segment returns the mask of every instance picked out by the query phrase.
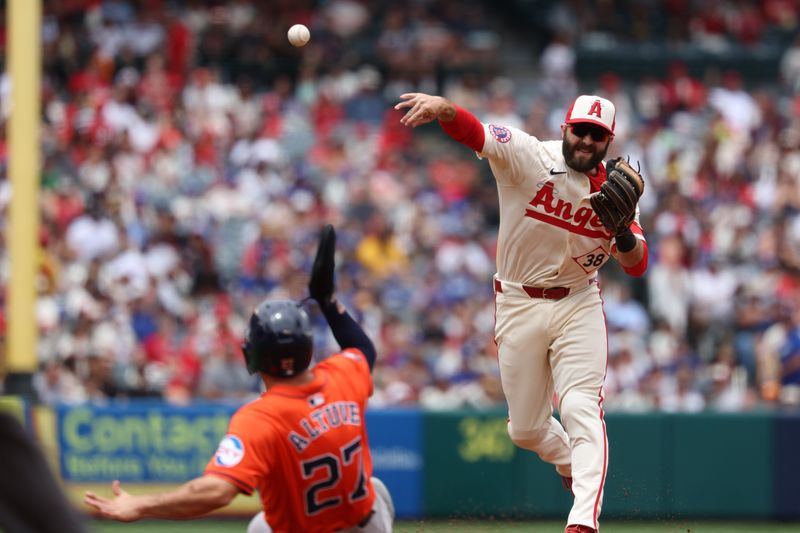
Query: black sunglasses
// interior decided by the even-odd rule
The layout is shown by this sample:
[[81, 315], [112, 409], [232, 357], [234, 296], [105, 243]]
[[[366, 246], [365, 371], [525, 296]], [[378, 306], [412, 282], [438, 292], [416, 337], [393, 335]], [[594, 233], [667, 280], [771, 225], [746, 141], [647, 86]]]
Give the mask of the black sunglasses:
[[589, 133], [594, 142], [601, 142], [607, 140], [611, 133], [600, 127], [585, 123], [569, 124], [573, 134], [578, 137], [583, 138]]

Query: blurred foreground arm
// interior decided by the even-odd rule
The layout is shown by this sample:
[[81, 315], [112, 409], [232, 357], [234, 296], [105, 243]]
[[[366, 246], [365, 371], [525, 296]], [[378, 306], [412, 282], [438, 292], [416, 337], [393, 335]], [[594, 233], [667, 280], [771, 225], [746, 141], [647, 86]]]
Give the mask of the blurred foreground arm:
[[25, 430], [18, 420], [9, 414], [0, 411], [0, 484], [0, 531], [27, 533], [84, 533], [86, 529], [63, 493], [38, 445]]

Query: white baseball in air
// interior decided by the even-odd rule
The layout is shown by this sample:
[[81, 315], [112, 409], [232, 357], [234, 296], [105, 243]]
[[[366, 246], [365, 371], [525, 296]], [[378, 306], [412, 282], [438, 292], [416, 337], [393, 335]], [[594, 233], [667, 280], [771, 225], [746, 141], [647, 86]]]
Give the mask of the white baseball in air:
[[300, 47], [305, 45], [310, 39], [310, 31], [305, 25], [301, 24], [294, 24], [288, 31], [288, 39], [291, 44], [296, 47]]

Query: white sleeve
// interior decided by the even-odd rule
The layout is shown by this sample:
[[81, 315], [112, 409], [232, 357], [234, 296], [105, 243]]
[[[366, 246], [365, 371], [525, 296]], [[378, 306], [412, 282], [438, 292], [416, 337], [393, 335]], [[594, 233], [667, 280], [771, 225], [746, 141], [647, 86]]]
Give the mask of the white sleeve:
[[528, 175], [539, 170], [541, 166], [540, 147], [541, 142], [536, 137], [516, 128], [483, 123], [485, 138], [483, 149], [477, 157], [489, 159], [495, 178], [499, 183], [508, 184], [518, 184]]

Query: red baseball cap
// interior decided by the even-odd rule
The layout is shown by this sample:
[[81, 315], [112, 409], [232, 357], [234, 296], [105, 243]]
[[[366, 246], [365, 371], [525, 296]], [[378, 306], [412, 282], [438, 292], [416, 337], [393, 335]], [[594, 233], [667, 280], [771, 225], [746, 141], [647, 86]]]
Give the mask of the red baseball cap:
[[567, 124], [582, 123], [589, 123], [601, 126], [608, 131], [613, 134], [615, 126], [615, 107], [613, 103], [607, 99], [594, 95], [582, 95], [577, 97], [566, 113], [565, 121]]

